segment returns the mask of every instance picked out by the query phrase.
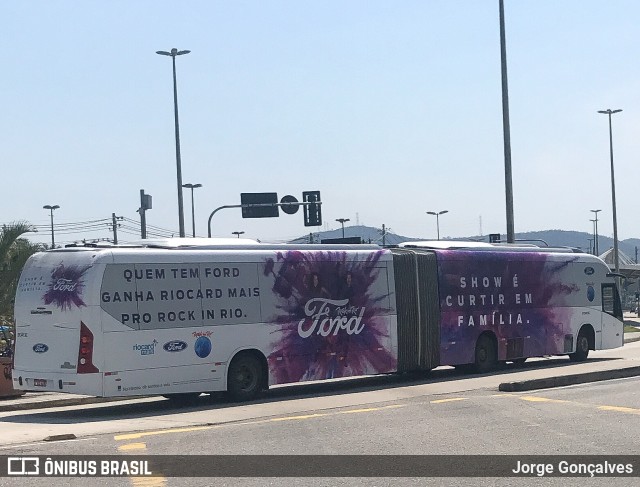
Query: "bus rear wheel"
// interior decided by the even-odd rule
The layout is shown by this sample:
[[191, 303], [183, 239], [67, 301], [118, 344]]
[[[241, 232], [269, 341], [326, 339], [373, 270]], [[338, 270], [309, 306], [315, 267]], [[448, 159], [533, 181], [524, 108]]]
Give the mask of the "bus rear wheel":
[[476, 372], [483, 373], [491, 371], [495, 366], [497, 362], [497, 350], [493, 339], [487, 335], [481, 335], [477, 341], [475, 355], [475, 364], [474, 364]]
[[580, 330], [577, 340], [576, 345], [576, 351], [569, 355], [571, 361], [577, 362], [586, 360], [588, 356], [589, 352], [589, 339], [586, 333], [582, 330]]
[[227, 390], [232, 400], [239, 401], [247, 401], [256, 398], [262, 390], [263, 367], [260, 361], [254, 354], [248, 353], [242, 353], [235, 356], [229, 367], [227, 382]]

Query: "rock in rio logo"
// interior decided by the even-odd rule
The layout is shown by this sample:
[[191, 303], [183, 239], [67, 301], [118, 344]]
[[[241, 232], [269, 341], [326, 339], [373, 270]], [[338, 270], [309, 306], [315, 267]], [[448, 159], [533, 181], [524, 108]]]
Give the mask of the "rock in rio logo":
[[51, 279], [48, 289], [43, 298], [45, 304], [49, 304], [53, 303], [62, 310], [72, 309], [72, 305], [79, 307], [86, 306], [81, 297], [82, 292], [84, 288], [84, 281], [83, 277], [85, 273], [91, 266], [75, 266], [77, 265], [66, 266], [61, 262], [51, 273]]

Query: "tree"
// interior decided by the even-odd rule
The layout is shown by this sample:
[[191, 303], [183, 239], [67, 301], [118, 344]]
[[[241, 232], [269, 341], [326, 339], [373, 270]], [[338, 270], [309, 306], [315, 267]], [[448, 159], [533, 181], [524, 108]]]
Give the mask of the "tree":
[[22, 237], [26, 232], [34, 231], [32, 226], [25, 222], [15, 222], [7, 225], [3, 225], [0, 229], [0, 316], [12, 323], [13, 315], [13, 305], [16, 289], [21, 271], [27, 259], [33, 254], [44, 249], [41, 244], [33, 243]]

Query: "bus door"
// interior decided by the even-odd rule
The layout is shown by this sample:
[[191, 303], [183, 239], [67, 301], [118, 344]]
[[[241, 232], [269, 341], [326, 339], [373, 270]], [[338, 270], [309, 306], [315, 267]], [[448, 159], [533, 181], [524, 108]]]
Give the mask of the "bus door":
[[615, 283], [603, 283], [601, 286], [602, 302], [602, 326], [601, 339], [602, 343], [601, 348], [606, 349], [620, 347], [623, 341], [623, 315], [619, 292]]

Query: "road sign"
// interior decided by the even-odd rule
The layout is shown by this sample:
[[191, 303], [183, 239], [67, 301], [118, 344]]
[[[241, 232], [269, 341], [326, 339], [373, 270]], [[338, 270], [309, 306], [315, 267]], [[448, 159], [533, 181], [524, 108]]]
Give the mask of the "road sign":
[[299, 207], [297, 198], [291, 195], [287, 195], [282, 197], [280, 201], [282, 211], [288, 214], [294, 214], [298, 211]]
[[241, 193], [241, 198], [242, 218], [258, 218], [279, 217], [279, 211], [277, 193], [273, 192], [274, 193]]
[[320, 191], [305, 191], [303, 194], [303, 202], [307, 203], [308, 202], [313, 204], [304, 205], [304, 226], [320, 226], [322, 223]]

